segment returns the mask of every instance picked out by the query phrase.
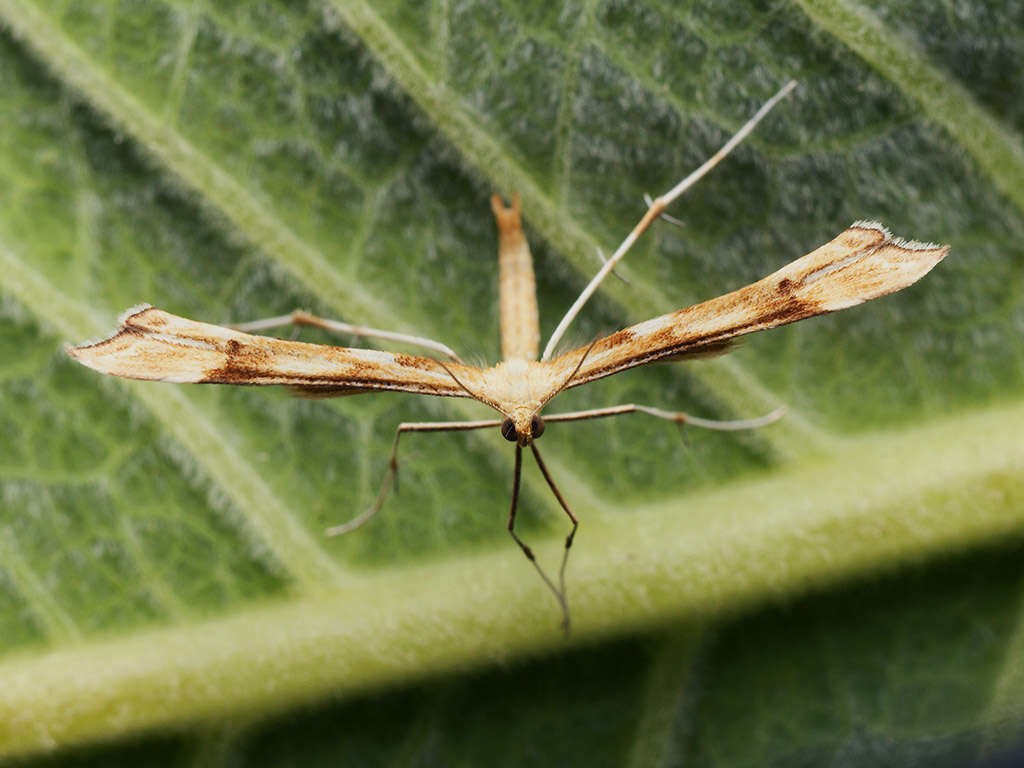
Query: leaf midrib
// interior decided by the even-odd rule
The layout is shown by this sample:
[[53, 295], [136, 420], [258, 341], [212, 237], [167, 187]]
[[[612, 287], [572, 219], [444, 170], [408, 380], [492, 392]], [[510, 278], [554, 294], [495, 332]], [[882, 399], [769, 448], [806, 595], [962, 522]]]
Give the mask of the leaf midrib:
[[[927, 426], [865, 436], [846, 443], [837, 455], [688, 498], [684, 505], [649, 505], [617, 520], [587, 521], [570, 567], [570, 596], [574, 613], [574, 643], [655, 623], [705, 618], [734, 612], [783, 593], [791, 596], [912, 559], [995, 540], [1024, 525], [1024, 448], [1015, 425], [1024, 424], [1024, 403], [996, 405]], [[0, 755], [11, 755], [244, 711], [272, 712], [301, 702], [488, 664], [497, 659], [565, 646], [552, 601], [517, 553], [503, 546], [493, 552], [367, 574], [352, 589], [256, 607], [213, 621], [137, 632], [44, 653], [23, 653], [0, 663], [6, 693], [0, 700]], [[542, 560], [556, 558], [563, 541], [552, 536], [535, 548]]]

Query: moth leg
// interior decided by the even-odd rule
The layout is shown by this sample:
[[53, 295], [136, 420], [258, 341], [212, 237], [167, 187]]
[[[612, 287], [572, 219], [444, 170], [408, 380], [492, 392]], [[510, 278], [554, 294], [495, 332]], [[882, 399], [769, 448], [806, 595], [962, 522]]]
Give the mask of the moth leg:
[[[597, 254], [602, 264], [606, 264], [608, 260], [603, 251], [599, 246], [597, 249]], [[613, 269], [611, 273], [625, 285], [631, 285], [630, 281], [620, 275]], [[664, 217], [668, 214], [663, 214]]]
[[661, 217], [667, 207], [713, 168], [747, 136], [761, 119], [783, 98], [796, 87], [796, 81], [790, 81], [774, 95], [709, 159], [670, 190], [650, 202], [644, 215], [594, 277], [584, 289], [559, 323], [546, 345], [540, 361], [549, 360], [567, 328], [598, 287], [655, 219]]
[[303, 310], [298, 309], [289, 314], [231, 325], [228, 327], [245, 332], [257, 331], [289, 325], [317, 327], [332, 333], [365, 338], [376, 338], [419, 346], [438, 352], [455, 362], [462, 362], [458, 356], [452, 349], [440, 342], [428, 338], [350, 324], [317, 316]]
[[703, 428], [721, 431], [736, 431], [759, 428], [779, 420], [786, 412], [786, 407], [780, 407], [760, 417], [740, 420], [715, 420], [702, 418], [682, 412], [673, 412], [647, 406], [632, 404], [623, 404], [618, 406], [548, 415], [543, 416], [545, 423], [583, 420], [635, 413], [641, 413], [674, 422], [680, 426], [691, 425]]
[[536, 461], [547, 483], [564, 511], [571, 521], [572, 527], [565, 541], [564, 551], [559, 573], [559, 589], [564, 610], [563, 628], [567, 633], [570, 627], [565, 580], [565, 573], [570, 550], [579, 525], [578, 519], [571, 510], [551, 476], [535, 444], [531, 442], [530, 445]]
[[373, 504], [366, 510], [348, 522], [327, 528], [325, 532], [328, 537], [344, 534], [361, 526], [371, 519], [381, 508], [388, 495], [389, 487], [393, 486], [397, 493], [398, 487], [398, 451], [401, 435], [408, 432], [466, 431], [500, 426], [502, 422], [498, 420], [483, 420], [479, 421], [451, 422], [423, 422], [401, 423], [396, 431], [385, 477], [380, 490]]
[[[662, 212], [659, 217], [660, 219], [680, 228], [685, 227], [685, 222], [666, 213]], [[649, 207], [654, 206], [654, 199], [649, 194], [645, 193], [643, 196], [644, 203]]]
[[[569, 633], [570, 623], [569, 609], [564, 590], [564, 557], [562, 566], [563, 572], [563, 582], [562, 589], [557, 588], [538, 563], [531, 548], [521, 540], [514, 530], [515, 519], [517, 510], [521, 477], [522, 459], [522, 448], [517, 442], [515, 450], [515, 460], [513, 484], [510, 508], [507, 525], [507, 530], [528, 560], [534, 567], [542, 580], [554, 595], [560, 606], [563, 614], [562, 627], [565, 632]], [[567, 549], [572, 540], [570, 535], [570, 540], [567, 544]]]

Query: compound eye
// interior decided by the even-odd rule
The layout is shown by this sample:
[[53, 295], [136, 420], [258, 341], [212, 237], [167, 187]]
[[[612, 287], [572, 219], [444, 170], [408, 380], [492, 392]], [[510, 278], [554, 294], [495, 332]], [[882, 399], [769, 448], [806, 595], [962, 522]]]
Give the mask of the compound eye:
[[535, 439], [539, 438], [544, 433], [545, 427], [545, 422], [538, 416], [533, 416], [531, 422], [531, 428], [532, 438]]
[[514, 443], [517, 439], [517, 435], [513, 421], [509, 418], [506, 418], [501, 424], [500, 429], [502, 436], [507, 440]]

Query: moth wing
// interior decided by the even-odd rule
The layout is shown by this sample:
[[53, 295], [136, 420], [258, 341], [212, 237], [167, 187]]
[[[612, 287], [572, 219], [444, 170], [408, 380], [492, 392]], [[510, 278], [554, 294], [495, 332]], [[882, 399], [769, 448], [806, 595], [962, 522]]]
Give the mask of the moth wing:
[[104, 341], [68, 348], [68, 353], [84, 365], [106, 374], [127, 378], [180, 383], [214, 383], [244, 385], [287, 385], [306, 396], [334, 396], [381, 389], [450, 397], [470, 396], [453, 378], [449, 371], [471, 387], [480, 380], [478, 368], [453, 363], [441, 364], [430, 358], [372, 350], [321, 345], [248, 334], [221, 326], [189, 320], [146, 305], [127, 311], [120, 319], [120, 329]]
[[926, 275], [949, 251], [949, 247], [896, 239], [877, 222], [856, 222], [833, 240], [757, 282], [717, 298], [631, 326], [595, 342], [588, 353], [585, 346], [567, 353], [553, 362], [571, 370], [585, 354], [584, 362], [569, 386], [575, 386], [640, 365], [664, 359], [678, 360], [711, 356], [725, 352], [737, 337], [853, 306], [905, 288]]

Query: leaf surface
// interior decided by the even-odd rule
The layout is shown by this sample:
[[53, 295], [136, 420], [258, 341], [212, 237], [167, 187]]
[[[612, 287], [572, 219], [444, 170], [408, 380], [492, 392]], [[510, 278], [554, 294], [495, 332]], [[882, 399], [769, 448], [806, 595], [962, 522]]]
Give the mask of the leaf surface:
[[[468, 764], [794, 765], [957, 764], [1003, 747], [1022, 715], [1024, 434], [1024, 111], [1005, 95], [1021, 90], [1023, 17], [1014, 4], [952, 9], [926, 3], [516, 3], [46, 3], [0, 0], [0, 434], [0, 754], [53, 763]], [[752, 416], [786, 403], [785, 421], [750, 434], [686, 433], [639, 416], [549, 428], [540, 448], [582, 523], [568, 574], [576, 631], [564, 641], [555, 605], [503, 530], [513, 457], [499, 434], [415, 435], [405, 447], [401, 491], [365, 529], [334, 540], [321, 530], [359, 514], [376, 496], [397, 422], [487, 417], [475, 404], [386, 394], [307, 402], [278, 392], [111, 381], [73, 364], [62, 346], [108, 333], [119, 311], [143, 301], [207, 322], [229, 323], [307, 308], [326, 316], [440, 339], [475, 363], [498, 357], [496, 235], [487, 197], [520, 193], [538, 272], [542, 330], [549, 332], [593, 272], [643, 212], [643, 193], [659, 194], [701, 162], [790, 76], [802, 84], [726, 162], [674, 207], [684, 227], [658, 223], [585, 310], [566, 343], [585, 340], [747, 284], [823, 243], [856, 219], [880, 219], [902, 236], [951, 243], [952, 255], [916, 287], [864, 306], [753, 337], [726, 358], [633, 371], [560, 395], [559, 410], [634, 402], [721, 418]], [[527, 470], [520, 526], [553, 568], [566, 524], [537, 471]]]

